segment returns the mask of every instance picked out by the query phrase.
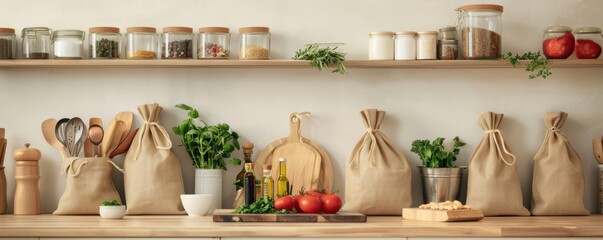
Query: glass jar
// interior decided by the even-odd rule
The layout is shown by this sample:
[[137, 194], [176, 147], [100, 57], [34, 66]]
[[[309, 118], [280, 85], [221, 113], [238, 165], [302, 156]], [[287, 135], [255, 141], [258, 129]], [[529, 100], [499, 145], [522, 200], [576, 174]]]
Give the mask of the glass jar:
[[439, 29], [439, 33], [438, 38], [441, 40], [456, 40], [457, 38], [457, 32], [456, 27], [447, 27]]
[[462, 54], [465, 59], [495, 59], [501, 57], [502, 29], [502, 18], [503, 6], [487, 4], [464, 5], [458, 9], [459, 13], [459, 26], [461, 30], [461, 46]]
[[16, 41], [15, 30], [11, 28], [0, 28], [0, 59], [13, 59], [15, 58], [16, 50]]
[[575, 47], [575, 53], [577, 58], [582, 59], [594, 59], [598, 58], [601, 54], [603, 41], [602, 32], [601, 28], [595, 27], [582, 27], [584, 28], [579, 28], [574, 31], [575, 35], [576, 42]]
[[369, 32], [369, 60], [394, 60], [394, 32]]
[[439, 40], [438, 49], [438, 59], [441, 60], [453, 60], [457, 59], [458, 53], [458, 44], [457, 40]]
[[53, 32], [52, 38], [54, 54], [53, 54], [55, 59], [83, 59], [83, 48], [85, 36], [85, 32], [78, 30], [58, 30]]
[[193, 33], [192, 28], [186, 27], [164, 27], [162, 35], [162, 59], [193, 59]]
[[544, 31], [542, 49], [544, 54], [546, 58], [551, 59], [565, 59], [569, 57], [574, 51], [575, 43], [575, 39], [572, 33], [572, 28], [565, 26], [550, 26], [552, 27], [547, 27]]
[[197, 55], [198, 59], [229, 59], [230, 53], [230, 37], [229, 28], [223, 27], [204, 27], [199, 29], [199, 33], [197, 45]]
[[116, 27], [93, 27], [89, 29], [89, 55], [90, 59], [120, 59], [120, 52], [121, 40], [120, 29]]
[[403, 32], [395, 32], [395, 60], [416, 60], [416, 32], [410, 31]]
[[241, 37], [240, 42], [239, 59], [244, 60], [266, 60], [270, 59], [270, 35], [268, 27], [245, 27], [238, 29]]
[[126, 37], [127, 41], [126, 48], [126, 59], [142, 60], [157, 59], [157, 50], [158, 42], [157, 38], [156, 29], [152, 27], [128, 27], [127, 30]]
[[438, 32], [434, 31], [424, 31], [417, 33], [417, 41], [416, 52], [418, 60], [433, 60], [437, 59], [437, 38]]
[[50, 28], [42, 27], [30, 27], [22, 29], [22, 57], [25, 59], [49, 59], [51, 51], [51, 37], [52, 31]]

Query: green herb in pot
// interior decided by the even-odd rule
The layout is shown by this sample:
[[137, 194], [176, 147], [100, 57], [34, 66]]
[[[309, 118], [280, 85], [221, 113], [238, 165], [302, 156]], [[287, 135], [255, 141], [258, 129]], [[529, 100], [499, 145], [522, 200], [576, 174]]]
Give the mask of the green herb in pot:
[[123, 205], [121, 204], [116, 200], [113, 200], [109, 201], [105, 201], [101, 203], [101, 206], [119, 206]]
[[454, 167], [453, 161], [456, 161], [456, 157], [460, 152], [461, 147], [465, 146], [466, 144], [460, 140], [458, 136], [453, 139], [453, 145], [451, 150], [446, 151], [444, 147], [444, 142], [445, 138], [439, 137], [432, 142], [428, 140], [417, 140], [413, 141], [412, 145], [411, 152], [415, 153], [419, 156], [422, 161], [423, 166], [429, 168], [450, 168]]
[[298, 60], [309, 60], [311, 66], [316, 68], [319, 70], [327, 69], [336, 64], [337, 68], [330, 72], [343, 74], [347, 73], [347, 70], [343, 63], [345, 60], [345, 53], [343, 53], [336, 51], [338, 47], [322, 47], [318, 44], [309, 44], [305, 49], [296, 51], [295, 56], [291, 59]]

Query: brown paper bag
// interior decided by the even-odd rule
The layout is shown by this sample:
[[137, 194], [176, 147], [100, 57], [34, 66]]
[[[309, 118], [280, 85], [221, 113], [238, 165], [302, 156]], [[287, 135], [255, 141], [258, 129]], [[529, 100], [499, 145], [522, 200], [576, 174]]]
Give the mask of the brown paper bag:
[[532, 189], [532, 215], [588, 215], [589, 213], [584, 206], [584, 181], [583, 168], [581, 160], [577, 153], [570, 144], [567, 138], [560, 129], [563, 125], [567, 118], [568, 114], [564, 112], [550, 112], [545, 114], [544, 119], [548, 129], [542, 145], [540, 149], [534, 157], [534, 169]]
[[61, 172], [67, 176], [65, 191], [63, 193], [59, 201], [57, 209], [52, 214], [99, 214], [99, 207], [103, 201], [107, 201], [116, 200], [121, 202], [120, 197], [113, 184], [111, 175], [112, 167], [115, 167], [122, 172], [109, 158], [88, 158], [71, 157], [62, 160]]
[[157, 122], [162, 109], [158, 104], [148, 104], [137, 107], [144, 121], [143, 125], [139, 129], [127, 154], [124, 161], [124, 168], [125, 172], [124, 183], [127, 207], [127, 214], [185, 214], [179, 195], [184, 194], [184, 188], [181, 170], [180, 163], [171, 150], [172, 144], [167, 131], [161, 126]]
[[510, 215], [529, 215], [529, 211], [523, 206], [523, 199], [520, 182], [515, 163], [516, 159], [509, 149], [499, 128], [504, 114], [488, 112], [480, 116], [478, 123], [485, 132], [481, 141], [475, 150], [469, 162], [468, 173], [467, 204], [473, 208], [482, 210], [486, 216]]
[[410, 207], [412, 203], [411, 176], [411, 170], [404, 156], [379, 129], [386, 112], [375, 109], [368, 109], [361, 112], [361, 116], [367, 130], [361, 140], [356, 144], [348, 161], [346, 170], [345, 195], [345, 203], [344, 210], [358, 212], [368, 215], [401, 215], [403, 207]]

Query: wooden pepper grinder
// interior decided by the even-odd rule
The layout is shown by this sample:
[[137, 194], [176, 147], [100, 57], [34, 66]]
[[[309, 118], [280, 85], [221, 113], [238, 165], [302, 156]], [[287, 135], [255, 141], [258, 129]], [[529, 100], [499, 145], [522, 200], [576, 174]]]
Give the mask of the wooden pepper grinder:
[[16, 189], [14, 197], [14, 214], [27, 215], [40, 215], [40, 194], [38, 182], [40, 178], [38, 161], [40, 160], [41, 154], [39, 150], [34, 148], [29, 148], [30, 144], [25, 144], [25, 148], [14, 150], [13, 157], [16, 162], [15, 175], [16, 185]]

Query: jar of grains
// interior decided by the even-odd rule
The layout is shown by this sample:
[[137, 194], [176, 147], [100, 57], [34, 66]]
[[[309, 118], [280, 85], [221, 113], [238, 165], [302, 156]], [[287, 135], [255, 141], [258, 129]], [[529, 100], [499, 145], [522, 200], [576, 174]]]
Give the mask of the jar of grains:
[[419, 60], [433, 60], [437, 59], [437, 38], [438, 32], [434, 31], [425, 31], [417, 33], [417, 48], [416, 46], [417, 58]]
[[270, 59], [270, 35], [268, 27], [243, 27], [239, 29], [240, 37], [240, 42], [239, 59], [246, 60], [266, 60]]
[[594, 59], [598, 58], [601, 54], [603, 41], [602, 32], [601, 28], [595, 27], [584, 27], [574, 30], [576, 42], [575, 47], [575, 53], [577, 58], [582, 59]]
[[394, 60], [394, 32], [383, 31], [385, 32], [369, 32], [369, 60]]
[[473, 5], [466, 5], [456, 9], [459, 13], [459, 20], [458, 24], [461, 30], [461, 44], [462, 54], [465, 59], [495, 59], [501, 57], [501, 46], [502, 18], [503, 6], [487, 4], [477, 4]]
[[229, 59], [230, 51], [230, 37], [229, 28], [223, 27], [204, 27], [199, 29], [199, 33], [197, 45], [197, 55], [198, 59]]
[[453, 60], [457, 59], [457, 54], [458, 44], [457, 40], [439, 40], [438, 49], [438, 59], [441, 60]]
[[141, 60], [156, 59], [157, 57], [157, 49], [158, 43], [157, 38], [156, 29], [152, 27], [128, 27], [127, 30], [126, 37], [127, 41], [126, 46], [126, 59], [137, 59]]
[[16, 50], [16, 41], [15, 30], [12, 28], [0, 28], [0, 59], [13, 59], [15, 58]]
[[84, 51], [83, 49], [85, 36], [85, 32], [78, 30], [58, 30], [53, 32], [53, 36], [52, 38], [54, 54], [53, 54], [55, 59], [82, 59]]
[[395, 32], [395, 60], [416, 60], [416, 32], [410, 31], [403, 32]]
[[51, 39], [52, 29], [45, 27], [31, 27], [22, 29], [22, 57], [25, 59], [49, 59], [51, 50]]
[[120, 29], [116, 27], [93, 27], [89, 29], [89, 59], [120, 59], [120, 45], [121, 40]]
[[193, 59], [193, 35], [192, 28], [186, 27], [164, 27], [162, 37], [162, 59]]

